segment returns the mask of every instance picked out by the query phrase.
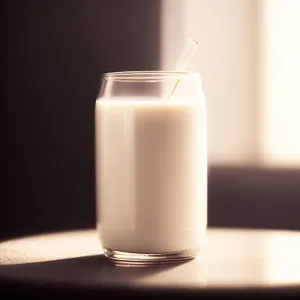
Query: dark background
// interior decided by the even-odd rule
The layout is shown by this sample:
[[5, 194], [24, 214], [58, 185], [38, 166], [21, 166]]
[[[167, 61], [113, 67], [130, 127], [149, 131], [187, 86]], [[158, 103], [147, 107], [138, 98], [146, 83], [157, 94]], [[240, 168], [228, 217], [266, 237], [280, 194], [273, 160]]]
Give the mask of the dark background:
[[64, 0], [28, 1], [6, 1], [2, 10], [2, 44], [4, 51], [2, 58], [3, 73], [1, 102], [4, 107], [1, 113], [4, 131], [1, 142], [1, 148], [3, 161], [1, 169], [2, 177], [0, 238], [34, 232], [95, 226], [94, 173], [94, 106], [99, 87], [101, 73], [109, 71], [159, 69], [159, 60], [160, 0], [141, 0], [119, 1], [115, 0], [97, 1], [92, 0], [84, 1]]
[[[129, 0], [125, 1], [111, 0], [69, 0], [27, 1], [2, 1], [1, 7], [2, 75], [1, 86], [1, 159], [1, 194], [0, 239], [27, 234], [57, 230], [93, 227], [95, 223], [94, 162], [94, 105], [99, 87], [99, 79], [102, 73], [110, 71], [133, 70], [153, 70], [159, 68], [161, 0]], [[300, 229], [300, 172], [296, 170], [272, 170], [249, 167], [211, 167], [209, 173], [209, 226], [216, 226]]]

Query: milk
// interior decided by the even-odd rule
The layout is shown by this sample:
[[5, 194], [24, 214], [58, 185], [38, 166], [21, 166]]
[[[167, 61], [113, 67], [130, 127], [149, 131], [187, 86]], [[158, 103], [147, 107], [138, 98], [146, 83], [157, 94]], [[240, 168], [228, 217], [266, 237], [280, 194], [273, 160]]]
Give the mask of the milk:
[[127, 252], [144, 253], [156, 253], [180, 251], [190, 249], [196, 249], [200, 247], [203, 239], [207, 221], [207, 177], [206, 130], [205, 110], [204, 103], [197, 98], [188, 98], [165, 100], [150, 98], [112, 98], [96, 100], [95, 113], [96, 161], [97, 215], [101, 244], [105, 248]]

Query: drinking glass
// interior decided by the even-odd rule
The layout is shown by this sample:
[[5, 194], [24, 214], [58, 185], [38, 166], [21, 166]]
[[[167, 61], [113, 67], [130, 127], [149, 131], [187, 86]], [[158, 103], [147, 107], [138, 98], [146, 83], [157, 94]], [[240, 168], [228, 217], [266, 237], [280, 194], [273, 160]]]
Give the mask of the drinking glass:
[[199, 74], [190, 72], [142, 71], [109, 72], [102, 76], [100, 92], [95, 104], [96, 179], [97, 229], [105, 256], [118, 263], [145, 264], [182, 261], [195, 257], [203, 244], [207, 223], [207, 160], [205, 103]]

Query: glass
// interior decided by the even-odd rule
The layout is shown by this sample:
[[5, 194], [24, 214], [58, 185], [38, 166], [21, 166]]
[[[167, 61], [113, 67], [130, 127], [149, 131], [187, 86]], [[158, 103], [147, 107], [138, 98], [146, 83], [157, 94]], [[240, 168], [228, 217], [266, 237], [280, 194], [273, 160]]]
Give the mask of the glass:
[[118, 263], [143, 264], [181, 261], [195, 257], [203, 243], [207, 224], [207, 169], [206, 122], [205, 101], [198, 73], [178, 72], [135, 72], [108, 73], [103, 75], [100, 92], [95, 107], [96, 174], [97, 228], [105, 256]]

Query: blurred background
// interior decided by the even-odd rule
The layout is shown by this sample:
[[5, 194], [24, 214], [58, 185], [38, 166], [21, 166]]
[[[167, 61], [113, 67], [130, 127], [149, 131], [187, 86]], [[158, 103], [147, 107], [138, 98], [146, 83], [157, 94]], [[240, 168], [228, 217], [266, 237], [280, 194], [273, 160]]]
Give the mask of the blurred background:
[[94, 104], [98, 93], [101, 73], [111, 71], [172, 69], [189, 36], [199, 39], [199, 50], [191, 62], [189, 70], [200, 72], [207, 101], [209, 178], [208, 193], [208, 226], [216, 226], [257, 228], [300, 229], [300, 87], [300, 34], [300, 2], [296, 0], [123, 0], [47, 0], [1, 1], [2, 70], [1, 117], [2, 138], [0, 239], [28, 234], [60, 230], [95, 227], [94, 156]]

